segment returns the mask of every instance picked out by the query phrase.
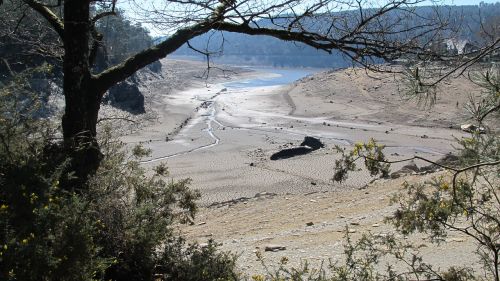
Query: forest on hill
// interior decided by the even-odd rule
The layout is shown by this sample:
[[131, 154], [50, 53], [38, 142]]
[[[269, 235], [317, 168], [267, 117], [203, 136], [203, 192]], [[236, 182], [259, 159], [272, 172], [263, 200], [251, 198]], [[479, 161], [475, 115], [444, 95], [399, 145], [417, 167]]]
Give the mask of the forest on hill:
[[[189, 43], [196, 51], [185, 44], [173, 54], [180, 56], [185, 56], [197, 59], [205, 59], [206, 56], [197, 51], [207, 52], [211, 54], [211, 61], [222, 63], [244, 65], [262, 65], [280, 67], [309, 67], [332, 68], [348, 67], [352, 65], [352, 60], [338, 51], [334, 51], [330, 54], [301, 43], [280, 40], [272, 37], [259, 35], [252, 36], [238, 33], [214, 31], [192, 39]], [[484, 34], [481, 30], [483, 25], [487, 29], [496, 29], [500, 20], [500, 3], [493, 4], [482, 4], [478, 6], [471, 5], [465, 6], [442, 6], [436, 7], [426, 6], [416, 7], [414, 12], [423, 16], [437, 12], [445, 17], [448, 22], [447, 38], [442, 38], [444, 44], [448, 43], [450, 52], [457, 45], [468, 43], [478, 47], [483, 45]], [[326, 26], [331, 15], [323, 15], [324, 19], [309, 22], [315, 29], [320, 30]], [[352, 10], [332, 15], [340, 18], [344, 17], [357, 18], [357, 11]], [[262, 19], [256, 22], [260, 27], [269, 25], [270, 20]], [[160, 40], [165, 37], [159, 37], [154, 40]]]

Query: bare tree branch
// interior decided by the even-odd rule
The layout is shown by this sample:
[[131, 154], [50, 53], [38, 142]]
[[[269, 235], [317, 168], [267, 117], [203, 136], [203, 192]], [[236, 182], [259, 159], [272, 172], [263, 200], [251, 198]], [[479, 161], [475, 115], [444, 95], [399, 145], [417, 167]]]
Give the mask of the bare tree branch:
[[166, 56], [176, 50], [186, 42], [194, 37], [209, 31], [211, 29], [210, 25], [204, 22], [191, 27], [181, 29], [161, 43], [137, 54], [131, 57], [122, 63], [106, 70], [99, 74], [92, 77], [102, 95], [108, 89], [115, 84], [126, 79], [138, 70]]
[[37, 1], [33, 0], [24, 0], [24, 2], [39, 13], [45, 18], [58, 34], [61, 38], [62, 40], [64, 37], [64, 25], [62, 20], [48, 7]]

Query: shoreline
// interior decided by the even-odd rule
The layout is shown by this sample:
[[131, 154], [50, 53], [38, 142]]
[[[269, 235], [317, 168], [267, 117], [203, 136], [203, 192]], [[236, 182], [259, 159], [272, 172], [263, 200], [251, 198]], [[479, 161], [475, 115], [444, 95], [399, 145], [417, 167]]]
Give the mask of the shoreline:
[[[177, 230], [186, 234], [189, 241], [203, 243], [212, 238], [222, 243], [221, 249], [240, 254], [238, 265], [243, 272], [253, 274], [263, 272], [260, 263], [255, 258], [255, 252], [261, 252], [264, 246], [271, 243], [286, 246], [286, 251], [275, 253], [266, 252], [264, 256], [270, 262], [285, 255], [294, 263], [306, 258], [316, 264], [329, 258], [337, 259], [341, 253], [342, 231], [347, 225], [355, 238], [367, 231], [382, 233], [392, 230], [381, 222], [393, 209], [388, 204], [388, 198], [400, 189], [403, 181], [416, 182], [430, 179], [442, 172], [423, 175], [405, 175], [397, 179], [374, 180], [367, 171], [353, 172], [345, 183], [340, 184], [331, 182], [335, 160], [339, 158], [333, 148], [337, 145], [348, 148], [357, 141], [368, 141], [372, 136], [386, 146], [386, 155], [394, 160], [416, 155], [436, 160], [453, 150], [454, 136], [459, 138], [467, 134], [442, 124], [460, 122], [458, 111], [449, 101], [455, 100], [453, 87], [447, 89], [433, 110], [424, 112], [395, 98], [398, 84], [386, 77], [373, 81], [362, 73], [353, 74], [351, 68], [337, 71], [318, 73], [285, 86], [227, 88], [214, 78], [213, 83], [194, 83], [166, 93], [163, 82], [152, 88], [151, 102], [161, 116], [156, 123], [131, 136], [125, 136], [126, 140], [143, 141], [144, 147], [152, 149], [153, 155], [142, 163], [146, 169], [161, 161], [168, 166], [171, 177], [177, 179], [192, 178], [191, 188], [199, 190], [202, 195], [199, 214], [192, 226], [179, 225]], [[415, 240], [422, 244], [431, 261], [440, 264], [460, 262], [461, 256], [454, 256], [457, 247], [462, 247], [465, 254], [474, 244], [455, 235], [451, 244], [438, 248], [447, 259], [443, 262], [433, 257], [434, 247], [426, 241]], [[270, 156], [278, 151], [299, 146], [305, 136], [319, 137], [326, 146], [308, 154], [275, 161], [270, 160]], [[233, 77], [232, 81], [258, 79], [263, 73], [252, 72]], [[395, 172], [407, 162], [391, 167]], [[428, 164], [421, 161], [414, 161], [420, 167]], [[167, 132], [171, 132], [171, 139], [164, 141]], [[440, 120], [437, 125], [432, 125], [433, 120]], [[147, 142], [155, 136], [158, 141]], [[466, 92], [469, 86], [461, 85]]]

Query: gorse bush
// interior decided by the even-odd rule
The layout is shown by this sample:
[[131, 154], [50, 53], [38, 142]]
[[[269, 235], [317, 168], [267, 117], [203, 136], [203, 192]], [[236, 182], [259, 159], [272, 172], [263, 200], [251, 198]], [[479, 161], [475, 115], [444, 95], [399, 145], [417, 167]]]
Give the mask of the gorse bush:
[[97, 273], [93, 272], [106, 267], [107, 259], [98, 257], [99, 247], [94, 243], [93, 234], [99, 230], [95, 218], [85, 212], [86, 204], [82, 197], [64, 191], [59, 188], [59, 182], [66, 161], [59, 161], [51, 139], [55, 136], [55, 129], [49, 120], [33, 118], [40, 105], [39, 100], [28, 94], [29, 88], [23, 77], [19, 77], [9, 86], [2, 89], [0, 93], [0, 165], [0, 212], [1, 242], [0, 263], [2, 280], [50, 280], [65, 276], [79, 280], [89, 280]]
[[168, 177], [168, 170], [161, 164], [150, 173], [139, 165], [137, 158], [147, 152], [139, 147], [127, 152], [122, 143], [112, 138], [109, 130], [104, 130], [100, 142], [104, 158], [96, 174], [87, 181], [88, 189], [75, 191], [60, 187], [59, 181], [74, 176], [67, 172], [67, 161], [63, 156], [58, 137], [58, 131], [49, 120], [35, 118], [33, 113], [41, 105], [36, 96], [28, 95], [29, 89], [23, 79], [0, 89], [0, 182], [0, 280], [234, 280], [239, 277], [235, 272], [235, 258], [230, 254], [218, 252], [214, 242], [205, 247], [190, 245], [172, 229], [172, 223], [190, 221], [196, 211], [195, 200], [199, 198], [199, 193], [188, 188], [190, 179], [175, 181]]

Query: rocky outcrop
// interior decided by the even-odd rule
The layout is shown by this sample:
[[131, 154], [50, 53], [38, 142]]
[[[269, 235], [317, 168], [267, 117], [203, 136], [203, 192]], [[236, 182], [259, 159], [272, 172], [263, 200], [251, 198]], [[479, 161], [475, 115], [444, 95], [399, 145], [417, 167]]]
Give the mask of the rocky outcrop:
[[103, 99], [103, 103], [108, 103], [113, 106], [120, 109], [124, 110], [133, 114], [140, 114], [145, 113], [144, 100], [144, 96], [140, 91], [137, 85], [131, 81], [127, 80], [112, 87], [108, 92]]

